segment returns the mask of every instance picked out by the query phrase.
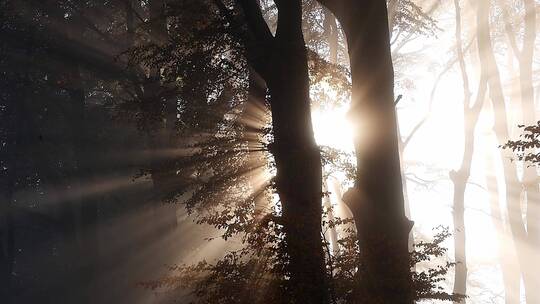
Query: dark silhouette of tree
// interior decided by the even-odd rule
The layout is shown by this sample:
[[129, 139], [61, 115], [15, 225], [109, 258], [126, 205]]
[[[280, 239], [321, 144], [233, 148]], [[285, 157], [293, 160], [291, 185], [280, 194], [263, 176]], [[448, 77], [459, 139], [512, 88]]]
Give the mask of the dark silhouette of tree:
[[[51, 301], [61, 294], [67, 302], [99, 302], [136, 297], [116, 288], [178, 251], [152, 247], [157, 239], [186, 244], [193, 236], [168, 239], [177, 223], [177, 201], [196, 217], [197, 223], [219, 229], [219, 237], [244, 245], [217, 262], [180, 267], [181, 276], [164, 281], [190, 288], [201, 303], [327, 303], [396, 300], [410, 301], [418, 299], [457, 299], [438, 286], [452, 264], [411, 273], [411, 266], [446, 254], [440, 244], [448, 233], [438, 234], [433, 242], [421, 242], [411, 255], [407, 250], [408, 222], [403, 215], [390, 54], [388, 21], [384, 6], [373, 2], [375, 15], [367, 14], [363, 4], [354, 3], [352, 11], [359, 19], [341, 12], [336, 20], [326, 11], [327, 26], [320, 24], [323, 8], [315, 1], [292, 1], [276, 1], [262, 11], [258, 1], [241, 0], [235, 1], [59, 1], [7, 0], [2, 2], [0, 65], [2, 76], [0, 119], [2, 142], [2, 198], [1, 261], [2, 298], [12, 303]], [[352, 75], [353, 116], [367, 122], [374, 133], [357, 142], [359, 173], [343, 152], [315, 145], [310, 116], [310, 84], [329, 83], [348, 98]], [[323, 209], [322, 164], [334, 166], [356, 180], [356, 189], [365, 194], [366, 202], [351, 201], [355, 214], [354, 221], [333, 216], [330, 208]], [[409, 33], [428, 30], [415, 17], [431, 22], [412, 2], [399, 0], [390, 23], [404, 28], [393, 41], [407, 40]], [[341, 27], [346, 33], [353, 74], [339, 64], [343, 53]], [[346, 231], [333, 234], [332, 251], [324, 231]], [[363, 35], [368, 22], [373, 24], [373, 35]], [[328, 61], [317, 52], [328, 47]], [[119, 229], [110, 223], [122, 217]], [[116, 183], [136, 185], [126, 190]], [[25, 294], [26, 286], [40, 286]], [[368, 69], [381, 72], [370, 78]], [[272, 179], [266, 171], [278, 173]]]
[[[321, 181], [322, 177], [319, 150], [314, 141], [310, 118], [307, 55], [301, 32], [301, 11], [300, 2], [295, 4], [281, 3], [276, 6], [281, 13], [278, 19], [275, 38], [271, 33], [263, 19], [258, 4], [247, 1], [238, 3], [236, 10], [231, 10], [220, 2], [201, 4], [202, 9], [217, 10], [222, 15], [216, 16], [217, 20], [226, 24], [207, 33], [203, 27], [200, 33], [209, 40], [198, 40], [201, 52], [193, 52], [193, 45], [183, 54], [199, 60], [200, 54], [210, 53], [215, 54], [216, 49], [204, 52], [211, 43], [222, 48], [226, 53], [230, 46], [238, 48], [239, 41], [245, 48], [245, 56], [247, 62], [241, 58], [229, 67], [238, 68], [237, 81], [246, 81], [246, 62], [252, 66], [252, 72], [261, 80], [268, 89], [269, 101], [272, 117], [272, 143], [268, 146], [274, 157], [278, 176], [274, 180], [283, 213], [281, 223], [285, 232], [287, 254], [290, 259], [287, 269], [291, 277], [288, 283], [292, 301], [309, 302], [325, 301], [325, 281], [323, 249], [320, 233], [322, 186]], [[226, 46], [219, 32], [220, 27], [233, 39], [241, 39]], [[238, 58], [226, 58], [219, 65], [208, 69], [226, 68], [226, 74], [231, 70], [224, 63]], [[221, 78], [208, 82], [208, 74], [199, 74], [205, 76], [198, 85], [204, 82], [214, 85], [222, 83]], [[211, 174], [220, 180], [228, 176], [220, 174]], [[233, 51], [230, 56], [244, 56]], [[211, 61], [203, 61], [200, 67]], [[188, 58], [177, 58], [184, 62]], [[151, 58], [161, 58], [152, 54]], [[145, 55], [134, 54], [140, 58]], [[239, 25], [246, 28], [237, 29]], [[197, 200], [190, 199], [198, 204]], [[182, 90], [186, 91], [185, 85]]]
[[[351, 66], [352, 90], [351, 115], [355, 123], [355, 146], [358, 166], [354, 189], [350, 191], [346, 201], [354, 215], [365, 265], [365, 273], [361, 276], [364, 281], [359, 286], [358, 294], [369, 295], [363, 299], [358, 297], [359, 303], [368, 299], [373, 303], [385, 302], [400, 303], [412, 303], [412, 293], [409, 264], [408, 237], [412, 224], [405, 216], [399, 156], [393, 86], [394, 81], [386, 3], [379, 1], [320, 1], [329, 8], [340, 22], [346, 35]], [[389, 276], [395, 279], [388, 280]]]

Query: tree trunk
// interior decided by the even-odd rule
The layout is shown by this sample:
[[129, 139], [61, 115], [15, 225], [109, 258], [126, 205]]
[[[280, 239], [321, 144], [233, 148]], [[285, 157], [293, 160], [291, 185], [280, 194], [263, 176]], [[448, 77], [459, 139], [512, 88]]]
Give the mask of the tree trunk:
[[265, 79], [269, 89], [274, 139], [271, 149], [277, 167], [276, 186], [280, 198], [285, 236], [286, 249], [289, 259], [288, 269], [290, 276], [289, 287], [291, 298], [289, 303], [327, 303], [328, 297], [323, 247], [321, 238], [322, 190], [322, 176], [320, 152], [314, 140], [310, 110], [309, 85], [307, 62], [307, 54], [301, 28], [301, 0], [296, 0], [278, 1], [279, 16], [276, 34], [270, 75]]
[[[527, 203], [526, 206], [527, 254], [527, 269], [524, 274], [524, 278], [527, 303], [540, 303], [540, 292], [536, 291], [540, 283], [540, 268], [536, 265], [540, 257], [540, 194], [539, 181], [536, 169], [529, 164], [525, 164], [524, 172], [522, 180], [524, 195]], [[520, 83], [522, 118], [522, 123], [526, 125], [532, 125], [536, 123], [534, 99], [533, 76], [532, 68], [536, 34], [536, 9], [534, 0], [523, 0], [525, 9], [524, 23], [525, 27], [523, 44], [523, 48], [519, 57]]]
[[487, 191], [489, 195], [489, 199], [491, 212], [491, 217], [497, 233], [501, 271], [504, 286], [505, 296], [505, 304], [516, 304], [520, 302], [520, 284], [521, 276], [519, 270], [519, 266], [515, 256], [515, 252], [512, 248], [512, 239], [504, 224], [503, 213], [500, 207], [499, 198], [499, 191], [497, 183], [492, 150], [494, 148], [490, 148], [485, 159], [485, 167]]
[[325, 8], [324, 13], [324, 29], [327, 41], [328, 41], [329, 53], [329, 62], [337, 65], [338, 57], [338, 50], [339, 46], [338, 41], [339, 39], [337, 23], [335, 17], [332, 12]]
[[410, 257], [408, 250], [408, 236], [413, 224], [405, 216], [398, 143], [397, 124], [394, 101], [393, 85], [394, 77], [390, 46], [387, 9], [385, 1], [373, 0], [369, 1], [346, 1], [346, 5], [335, 8], [334, 13], [342, 25], [346, 35], [352, 75], [352, 99], [350, 115], [355, 125], [355, 147], [357, 159], [357, 177], [354, 188], [345, 198], [354, 216], [364, 264], [360, 270], [361, 282], [356, 293], [356, 303], [412, 303], [414, 295], [411, 282]]
[[[331, 11], [325, 8], [324, 11], [324, 30], [329, 49], [328, 58], [329, 62], [333, 64], [337, 64], [338, 56], [338, 47], [339, 49], [338, 38], [339, 38], [338, 33], [337, 21]], [[331, 246], [332, 253], [339, 253], [338, 239], [338, 235], [336, 227], [333, 227], [328, 229], [327, 235], [329, 242]], [[335, 210], [332, 210], [332, 206], [329, 194], [323, 198], [323, 203], [324, 207], [328, 213], [328, 221], [334, 221]], [[325, 178], [323, 181], [323, 191], [328, 193], [328, 182]]]
[[[489, 20], [490, 5], [490, 1], [479, 1], [477, 9], [477, 27], [479, 30], [477, 38], [480, 55], [481, 68], [488, 77], [488, 81], [489, 93], [493, 106], [495, 125], [495, 131], [498, 143], [502, 146], [509, 139], [508, 126], [508, 122], [506, 114], [506, 107], [498, 69], [491, 43]], [[506, 186], [506, 202], [507, 206], [511, 232], [513, 237], [520, 268], [523, 274], [523, 278], [527, 293], [527, 287], [532, 288], [530, 272], [535, 268], [527, 262], [528, 253], [527, 234], [522, 216], [522, 212], [520, 204], [520, 194], [521, 184], [518, 178], [516, 165], [510, 161], [510, 156], [506, 150], [499, 149], [500, 156], [503, 163], [503, 169]]]
[[[409, 220], [411, 217], [411, 208], [409, 198], [408, 188], [406, 178], [406, 165], [404, 159], [404, 155], [405, 149], [410, 139], [414, 136], [414, 132], [410, 134], [408, 138], [404, 140], [401, 134], [399, 126], [399, 120], [396, 113], [397, 124], [398, 144], [400, 163], [401, 177], [403, 185], [403, 191], [404, 209], [405, 215]], [[412, 252], [414, 249], [414, 232], [412, 228], [409, 234], [408, 247], [409, 252]], [[420, 126], [423, 122], [419, 122], [421, 123], [416, 126]], [[416, 265], [412, 267], [416, 270]]]
[[[455, 246], [454, 253], [456, 263], [454, 281], [454, 286], [453, 293], [466, 295], [467, 275], [466, 242], [465, 211], [465, 192], [467, 183], [470, 175], [470, 171], [474, 149], [474, 140], [475, 128], [485, 97], [487, 86], [487, 76], [481, 72], [476, 100], [472, 108], [469, 106], [471, 98], [471, 94], [469, 86], [469, 82], [464, 53], [462, 48], [461, 29], [461, 12], [459, 0], [454, 0], [454, 4], [456, 13], [456, 46], [463, 85], [464, 97], [463, 101], [464, 123], [464, 149], [462, 157], [462, 161], [459, 171], [450, 171], [450, 177], [454, 185], [453, 201], [454, 239]], [[465, 303], [465, 299], [463, 299], [455, 303]]]

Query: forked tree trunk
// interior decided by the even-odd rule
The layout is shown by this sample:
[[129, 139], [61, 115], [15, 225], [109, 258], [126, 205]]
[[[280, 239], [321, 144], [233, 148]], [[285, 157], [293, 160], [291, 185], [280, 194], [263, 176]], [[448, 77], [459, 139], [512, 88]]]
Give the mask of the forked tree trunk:
[[352, 75], [352, 98], [350, 115], [355, 124], [355, 147], [357, 159], [357, 177], [354, 189], [344, 197], [354, 216], [364, 265], [361, 269], [359, 289], [355, 291], [355, 303], [413, 303], [414, 294], [412, 287], [408, 238], [412, 223], [405, 217], [398, 143], [397, 124], [394, 101], [394, 77], [390, 46], [387, 9], [385, 1], [372, 0], [358, 1], [350, 0], [333, 4], [329, 1], [320, 1], [331, 9], [340, 22], [346, 35]]
[[[467, 275], [466, 240], [465, 211], [465, 191], [470, 174], [475, 142], [474, 140], [475, 128], [485, 97], [487, 86], [487, 75], [481, 72], [476, 99], [474, 105], [470, 107], [471, 94], [469, 84], [469, 80], [466, 66], [465, 57], [462, 46], [461, 27], [461, 12], [459, 0], [454, 0], [456, 16], [456, 47], [463, 85], [464, 141], [464, 148], [462, 156], [462, 162], [459, 171], [450, 171], [450, 177], [454, 185], [453, 200], [454, 240], [455, 245], [454, 254], [456, 263], [454, 279], [454, 284], [453, 293], [466, 295]], [[454, 302], [457, 303], [465, 303], [465, 298]]]
[[[285, 236], [285, 252], [288, 258], [288, 263], [286, 269], [288, 278], [285, 300], [289, 303], [328, 303], [328, 290], [321, 230], [322, 203], [322, 169], [320, 152], [314, 140], [310, 109], [308, 68], [307, 63], [307, 52], [302, 31], [302, 0], [285, 0], [275, 1], [279, 13], [276, 34], [272, 35], [262, 15], [258, 0], [236, 0], [243, 12], [243, 17], [249, 32], [246, 45], [248, 62], [253, 69], [265, 81], [270, 100], [274, 141], [269, 148], [275, 159], [276, 169], [275, 186], [280, 199], [282, 215], [281, 222]], [[220, 11], [229, 19], [234, 19], [221, 1], [214, 1]]]

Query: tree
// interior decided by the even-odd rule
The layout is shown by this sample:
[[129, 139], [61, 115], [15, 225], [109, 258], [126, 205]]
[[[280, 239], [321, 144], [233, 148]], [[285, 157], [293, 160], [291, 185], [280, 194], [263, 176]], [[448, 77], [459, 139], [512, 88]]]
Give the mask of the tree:
[[[502, 11], [505, 18], [505, 29], [512, 52], [519, 63], [519, 74], [521, 110], [521, 124], [530, 125], [534, 124], [536, 120], [535, 113], [533, 80], [533, 58], [535, 47], [537, 19], [536, 14], [536, 6], [535, 1], [525, 0], [520, 1], [523, 7], [522, 18], [518, 19], [523, 26], [523, 37], [520, 50], [516, 36], [516, 32], [512, 20], [509, 15], [513, 10], [506, 5], [502, 5]], [[532, 166], [526, 166], [521, 180], [523, 197], [526, 203], [526, 216], [528, 220], [523, 224], [526, 228], [527, 234], [525, 238], [526, 246], [526, 261], [527, 265], [538, 259], [538, 252], [540, 249], [540, 226], [536, 220], [540, 217], [540, 208], [539, 204], [540, 196], [540, 190], [538, 182], [538, 175]], [[526, 266], [523, 270], [527, 301], [534, 303], [540, 301], [540, 293], [534, 291], [534, 286], [540, 282], [540, 277], [537, 270], [533, 270]]]
[[[488, 82], [489, 94], [493, 107], [495, 126], [494, 128], [498, 143], [502, 145], [509, 139], [509, 125], [507, 117], [505, 100], [501, 84], [500, 76], [491, 43], [489, 19], [491, 2], [479, 1], [477, 4], [477, 28], [480, 29], [477, 37], [480, 56], [481, 69], [488, 75]], [[503, 168], [506, 186], [506, 199], [511, 232], [514, 240], [520, 268], [523, 275], [527, 297], [534, 299], [535, 292], [533, 287], [534, 277], [533, 270], [528, 265], [528, 258], [531, 252], [527, 242], [528, 232], [523, 221], [520, 203], [520, 184], [516, 164], [509, 161], [509, 156], [502, 150], [500, 150], [500, 155], [503, 162]]]
[[[310, 113], [307, 55], [302, 34], [301, 21], [301, 2], [276, 3], [280, 13], [277, 23], [276, 36], [272, 35], [261, 14], [259, 4], [251, 1], [239, 1], [233, 11], [218, 1], [198, 4], [192, 3], [184, 6], [221, 13], [215, 17], [217, 21], [225, 23], [224, 27], [211, 28], [214, 32], [210, 32], [208, 43], [221, 44], [230, 55], [239, 57], [222, 59], [222, 62], [239, 59], [230, 68], [239, 68], [237, 83], [245, 82], [247, 66], [242, 64], [247, 61], [241, 57], [244, 51], [232, 51], [224, 44], [220, 33], [228, 33], [232, 39], [232, 48], [238, 48], [238, 42], [245, 47], [245, 56], [255, 79], [260, 78], [268, 89], [272, 120], [273, 141], [269, 149], [274, 156], [277, 172], [275, 184], [283, 214], [281, 224], [283, 225], [287, 254], [290, 259], [287, 270], [291, 277], [288, 290], [293, 301], [317, 303], [326, 299], [324, 260], [322, 242], [320, 238], [321, 204], [322, 193], [320, 153], [314, 141]], [[201, 53], [193, 52], [194, 47], [184, 53], [194, 59], [200, 60], [207, 47], [199, 41]], [[214, 84], [220, 86], [221, 81], [219, 77]], [[204, 35], [206, 30], [203, 25], [200, 32]], [[202, 76], [208, 77], [208, 73], [198, 73]], [[206, 78], [200, 82], [211, 83]], [[217, 68], [227, 68], [218, 64]], [[200, 61], [202, 67], [207, 63]], [[220, 76], [224, 72], [216, 72]], [[188, 91], [184, 85], [183, 91]]]
[[[386, 3], [381, 1], [319, 1], [330, 9], [340, 22], [346, 35], [351, 65], [352, 87], [351, 117], [355, 123], [355, 146], [358, 166], [355, 187], [349, 194], [348, 203], [354, 215], [363, 256], [366, 267], [364, 277], [367, 281], [362, 284], [362, 291], [372, 303], [412, 303], [412, 293], [409, 264], [408, 235], [413, 224], [405, 217], [399, 156], [393, 87], [393, 69], [391, 55]], [[396, 279], [388, 280], [389, 276]]]
[[470, 107], [471, 91], [470, 93], [469, 81], [462, 44], [462, 38], [461, 11], [459, 1], [455, 0], [454, 4], [456, 12], [456, 46], [463, 85], [464, 96], [463, 101], [464, 125], [464, 148], [461, 165], [458, 171], [450, 171], [450, 177], [454, 185], [454, 207], [453, 214], [454, 218], [455, 258], [457, 263], [454, 280], [454, 293], [462, 294], [466, 294], [467, 272], [466, 245], [466, 231], [464, 215], [465, 213], [465, 192], [467, 183], [470, 175], [470, 171], [474, 150], [474, 138], [475, 128], [485, 97], [487, 82], [487, 75], [482, 70], [478, 86], [476, 99], [473, 105]]

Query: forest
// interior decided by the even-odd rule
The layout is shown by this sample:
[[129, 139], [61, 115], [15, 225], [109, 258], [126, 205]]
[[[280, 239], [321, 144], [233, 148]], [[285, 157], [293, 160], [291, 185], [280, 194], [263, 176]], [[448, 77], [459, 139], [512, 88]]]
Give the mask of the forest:
[[465, 303], [540, 304], [540, 38], [540, 0], [0, 0], [0, 303], [261, 304], [362, 304]]

